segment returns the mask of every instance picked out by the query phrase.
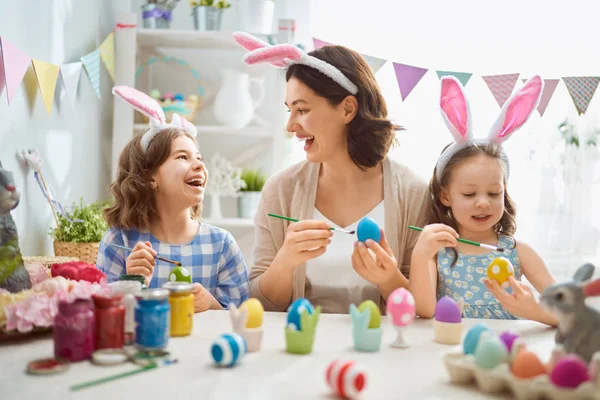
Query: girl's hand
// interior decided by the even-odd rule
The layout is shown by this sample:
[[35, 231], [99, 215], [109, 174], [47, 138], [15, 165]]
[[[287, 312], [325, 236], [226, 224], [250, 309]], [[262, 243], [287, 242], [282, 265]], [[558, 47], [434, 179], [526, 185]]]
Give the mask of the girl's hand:
[[[364, 279], [378, 286], [380, 286], [390, 281], [396, 272], [398, 274], [398, 267], [397, 262], [387, 241], [384, 233], [380, 227], [381, 237], [380, 245], [369, 238], [365, 243], [360, 242], [356, 242], [352, 256], [352, 264], [355, 271]], [[374, 259], [367, 249], [370, 249], [376, 255]]]
[[428, 259], [434, 258], [441, 249], [447, 247], [455, 247], [457, 244], [458, 233], [452, 228], [444, 224], [431, 224], [424, 227], [413, 250], [413, 254]]
[[138, 242], [132, 250], [126, 260], [126, 273], [132, 275], [143, 275], [146, 279], [146, 283], [148, 286], [152, 279], [155, 265], [156, 265], [155, 257], [157, 253], [152, 247], [150, 242], [146, 241], [147, 242]]
[[294, 268], [311, 259], [318, 257], [324, 253], [331, 240], [334, 233], [331, 229], [330, 225], [323, 221], [313, 220], [304, 220], [299, 222], [293, 223], [288, 226], [284, 243], [276, 257], [283, 264]]
[[211, 293], [206, 290], [200, 283], [194, 282], [194, 287], [192, 291], [194, 295], [194, 313], [203, 312], [210, 309], [217, 309], [222, 308], [218, 302]]

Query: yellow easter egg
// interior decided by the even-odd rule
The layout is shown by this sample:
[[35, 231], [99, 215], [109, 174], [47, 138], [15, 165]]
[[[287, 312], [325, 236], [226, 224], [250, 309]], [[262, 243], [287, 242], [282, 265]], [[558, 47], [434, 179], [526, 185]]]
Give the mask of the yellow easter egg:
[[508, 287], [508, 276], [514, 276], [514, 268], [511, 262], [507, 258], [503, 257], [497, 257], [490, 263], [487, 269], [487, 275], [490, 280], [495, 280], [503, 287]]
[[263, 321], [264, 309], [262, 303], [258, 299], [254, 298], [250, 298], [243, 303], [240, 307], [240, 311], [246, 308], [248, 315], [246, 324], [246, 328], [257, 328], [262, 326]]

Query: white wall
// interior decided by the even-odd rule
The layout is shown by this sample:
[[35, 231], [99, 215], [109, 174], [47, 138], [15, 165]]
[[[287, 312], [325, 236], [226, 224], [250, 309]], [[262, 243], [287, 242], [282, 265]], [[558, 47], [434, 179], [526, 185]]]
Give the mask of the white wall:
[[[22, 83], [9, 106], [5, 89], [0, 98], [0, 158], [5, 168], [14, 172], [18, 189], [22, 192], [20, 204], [12, 213], [19, 229], [21, 249], [24, 255], [36, 255], [53, 254], [52, 241], [46, 232], [54, 224], [50, 208], [46, 202], [31, 172], [26, 170], [16, 155], [17, 151], [28, 148], [38, 148], [44, 159], [43, 171], [47, 183], [51, 185], [62, 204], [69, 205], [83, 197], [84, 203], [106, 198], [109, 178], [111, 139], [112, 101], [110, 77], [101, 66], [101, 88], [102, 100], [97, 98], [85, 73], [81, 77], [76, 105], [73, 109], [68, 103], [54, 103], [51, 114], [47, 114], [38, 88], [32, 108], [28, 102], [26, 83]], [[96, 49], [113, 28], [118, 14], [127, 3], [121, 0], [86, 1], [66, 0], [20, 0], [3, 6], [0, 13], [0, 34], [30, 57], [59, 65], [65, 63], [79, 61], [80, 57]], [[27, 75], [36, 83], [31, 67]]]

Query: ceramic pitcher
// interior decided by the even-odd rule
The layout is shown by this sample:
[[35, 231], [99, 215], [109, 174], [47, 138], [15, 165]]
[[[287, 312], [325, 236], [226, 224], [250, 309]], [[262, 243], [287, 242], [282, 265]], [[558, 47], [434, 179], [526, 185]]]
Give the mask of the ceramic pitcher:
[[[265, 94], [264, 82], [257, 78], [251, 77], [246, 73], [232, 69], [226, 68], [221, 71], [222, 79], [222, 85], [217, 94], [215, 99], [214, 112], [215, 119], [223, 125], [235, 128], [244, 128], [252, 119], [256, 109], [263, 101]], [[252, 96], [250, 89], [253, 83], [256, 87], [256, 96]]]

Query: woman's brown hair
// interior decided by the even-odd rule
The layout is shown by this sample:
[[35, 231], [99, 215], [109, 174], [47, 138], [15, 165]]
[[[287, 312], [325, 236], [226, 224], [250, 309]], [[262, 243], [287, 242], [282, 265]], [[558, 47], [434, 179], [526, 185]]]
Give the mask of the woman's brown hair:
[[[342, 46], [326, 46], [308, 53], [309, 54], [334, 66], [358, 87], [358, 92], [355, 96], [358, 102], [358, 110], [356, 116], [348, 125], [348, 151], [351, 159], [359, 168], [364, 169], [374, 167], [386, 157], [390, 147], [395, 142], [395, 132], [402, 129], [387, 119], [387, 106], [370, 66], [360, 54]], [[351, 93], [330, 78], [314, 68], [300, 64], [294, 64], [288, 68], [286, 75], [286, 81], [296, 78], [334, 106], [338, 105]]]
[[[430, 214], [431, 218], [430, 223], [441, 223], [450, 226], [458, 232], [458, 224], [449, 207], [445, 206], [441, 200], [441, 196], [442, 188], [446, 188], [450, 182], [452, 171], [457, 165], [466, 160], [480, 155], [484, 155], [496, 160], [502, 168], [504, 177], [504, 212], [500, 220], [493, 227], [495, 232], [499, 235], [510, 236], [514, 235], [516, 228], [516, 205], [509, 195], [506, 187], [508, 172], [508, 167], [506, 164], [506, 157], [501, 147], [494, 143], [489, 142], [487, 143], [475, 143], [457, 152], [448, 162], [442, 174], [441, 180], [438, 182], [435, 168], [429, 184], [429, 192], [431, 197]], [[457, 260], [457, 254], [455, 248], [449, 249], [454, 253], [452, 267]]]
[[[105, 210], [105, 218], [110, 226], [119, 228], [149, 230], [151, 216], [156, 213], [156, 209], [154, 191], [151, 185], [152, 176], [155, 172], [169, 157], [173, 140], [181, 136], [186, 136], [195, 141], [194, 138], [181, 129], [175, 128], [167, 128], [155, 136], [144, 155], [141, 145], [142, 133], [135, 136], [125, 147], [119, 157], [117, 176], [110, 189], [114, 199], [114, 204]], [[191, 208], [191, 217], [195, 219], [200, 213], [202, 205], [197, 205]]]

